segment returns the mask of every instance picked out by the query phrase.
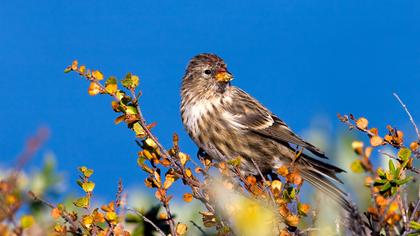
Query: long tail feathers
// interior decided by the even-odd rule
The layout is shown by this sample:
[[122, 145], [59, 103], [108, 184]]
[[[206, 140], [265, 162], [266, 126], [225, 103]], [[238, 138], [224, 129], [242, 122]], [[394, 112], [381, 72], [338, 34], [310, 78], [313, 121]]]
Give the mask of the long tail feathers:
[[330, 197], [344, 208], [345, 210], [350, 212], [354, 210], [353, 204], [350, 201], [347, 193], [340, 189], [336, 184], [337, 182], [342, 183], [342, 182], [336, 175], [337, 173], [344, 172], [344, 170], [334, 166], [317, 160], [312, 158], [305, 155], [299, 159], [299, 169], [301, 176], [315, 187]]

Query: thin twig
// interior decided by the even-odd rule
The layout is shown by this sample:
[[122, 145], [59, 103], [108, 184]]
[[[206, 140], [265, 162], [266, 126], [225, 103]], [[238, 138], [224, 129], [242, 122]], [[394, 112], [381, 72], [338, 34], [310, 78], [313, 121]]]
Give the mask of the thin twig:
[[126, 208], [128, 212], [129, 211], [130, 211], [136, 214], [141, 217], [142, 217], [142, 219], [146, 222], [147, 222], [152, 225], [155, 229], [157, 231], [163, 236], [166, 236], [166, 234], [154, 223], [140, 212], [137, 210], [132, 209], [128, 208]]
[[396, 93], [393, 93], [393, 94], [402, 106], [409, 117], [410, 121], [413, 125], [417, 135], [418, 140], [420, 141], [420, 133], [418, 128], [412, 116], [407, 107]]
[[[401, 163], [402, 161], [402, 160], [392, 155], [381, 150], [377, 151], [381, 154], [386, 156], [392, 159], [396, 160]], [[420, 174], [420, 170], [412, 166], [408, 167], [409, 166], [406, 166], [407, 170], [409, 170], [417, 174]]]
[[199, 225], [192, 220], [189, 221], [204, 235], [208, 235]]
[[[255, 161], [251, 158], [251, 160], [256, 168], [259, 174], [262, 178], [264, 182], [264, 184], [266, 184], [266, 180], [260, 169]], [[276, 202], [274, 197], [273, 194], [269, 188], [268, 193], [274, 204], [275, 206], [276, 204]]]

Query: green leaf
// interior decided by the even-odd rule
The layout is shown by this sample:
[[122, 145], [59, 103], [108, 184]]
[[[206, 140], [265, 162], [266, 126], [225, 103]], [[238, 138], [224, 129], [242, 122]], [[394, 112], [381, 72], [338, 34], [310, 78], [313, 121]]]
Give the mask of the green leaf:
[[386, 175], [382, 168], [378, 168], [377, 170], [377, 174], [382, 178], [385, 178], [386, 176]]
[[355, 173], [361, 173], [365, 170], [364, 169], [360, 160], [356, 160], [352, 162], [350, 166], [351, 170]]
[[392, 183], [388, 182], [386, 183], [380, 188], [380, 192], [385, 192], [391, 188], [391, 184]]
[[80, 198], [73, 202], [73, 203], [76, 207], [87, 208], [87, 207], [89, 204], [90, 199], [87, 197], [84, 197]]
[[399, 180], [395, 180], [395, 183], [398, 185], [403, 185], [411, 181], [413, 178], [414, 177], [410, 176], [408, 177], [404, 178], [406, 179]]
[[401, 148], [398, 153], [398, 156], [401, 160], [406, 161], [409, 157], [410, 159], [411, 154], [411, 150], [407, 148]]
[[414, 229], [415, 230], [420, 230], [420, 223], [419, 222], [411, 221], [410, 222], [410, 228]]
[[138, 113], [137, 108], [132, 106], [127, 106], [125, 112], [126, 110], [126, 114], [131, 115], [139, 114]]
[[389, 169], [392, 175], [395, 176], [399, 176], [397, 175], [396, 174], [396, 169], [394, 164], [392, 160], [390, 158], [389, 163]]
[[67, 66], [64, 70], [64, 73], [68, 73], [73, 70], [71, 69], [70, 65], [68, 68]]

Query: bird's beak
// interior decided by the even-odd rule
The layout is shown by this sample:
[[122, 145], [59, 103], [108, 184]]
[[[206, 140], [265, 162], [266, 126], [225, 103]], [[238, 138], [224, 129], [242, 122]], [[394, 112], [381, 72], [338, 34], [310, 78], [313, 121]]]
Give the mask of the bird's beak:
[[219, 82], [223, 83], [227, 83], [231, 81], [232, 79], [233, 81], [233, 77], [231, 73], [225, 70], [221, 70], [217, 72], [215, 76], [215, 79]]

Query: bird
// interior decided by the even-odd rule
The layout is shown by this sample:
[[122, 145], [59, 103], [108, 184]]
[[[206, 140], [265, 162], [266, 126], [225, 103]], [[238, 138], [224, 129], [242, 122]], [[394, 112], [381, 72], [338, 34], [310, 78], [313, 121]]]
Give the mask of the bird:
[[[302, 177], [302, 178], [330, 197], [348, 211], [352, 211], [352, 205], [348, 199], [348, 194], [336, 185], [344, 183], [336, 176], [345, 170], [317, 159], [327, 159], [325, 153], [315, 146], [299, 137], [286, 123], [246, 92], [232, 84], [233, 76], [227, 69], [227, 65], [221, 57], [211, 53], [202, 53], [197, 55], [190, 60], [182, 79], [181, 92], [181, 103], [180, 110], [182, 122], [188, 134], [198, 147], [214, 160], [226, 162], [240, 157], [240, 172], [245, 175], [252, 175], [257, 176], [260, 172], [265, 175], [274, 172], [282, 166], [292, 166]], [[307, 150], [302, 153], [298, 150]]]

